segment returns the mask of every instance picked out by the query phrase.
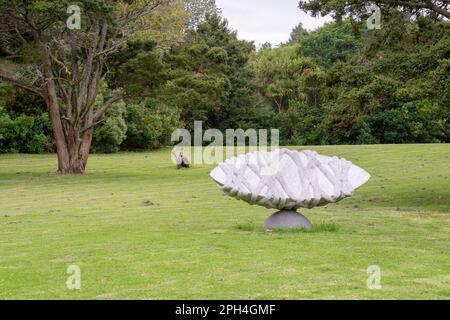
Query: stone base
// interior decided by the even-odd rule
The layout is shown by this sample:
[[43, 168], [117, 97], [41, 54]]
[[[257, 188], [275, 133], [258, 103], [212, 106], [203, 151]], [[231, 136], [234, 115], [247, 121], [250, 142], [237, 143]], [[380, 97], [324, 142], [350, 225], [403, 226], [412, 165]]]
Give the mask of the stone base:
[[289, 210], [282, 210], [277, 212], [272, 215], [266, 220], [264, 225], [266, 229], [299, 229], [303, 228], [308, 230], [312, 230], [312, 225], [310, 221], [306, 217], [299, 213], [295, 211]]

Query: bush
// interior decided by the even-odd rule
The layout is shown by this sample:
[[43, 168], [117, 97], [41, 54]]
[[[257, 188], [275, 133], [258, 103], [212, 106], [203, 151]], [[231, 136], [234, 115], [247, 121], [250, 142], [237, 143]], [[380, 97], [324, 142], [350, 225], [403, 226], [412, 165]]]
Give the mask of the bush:
[[289, 106], [287, 111], [278, 114], [276, 119], [277, 125], [280, 130], [280, 143], [283, 145], [305, 145], [322, 144], [322, 135], [319, 126], [322, 120], [323, 114], [322, 110], [314, 106], [310, 106], [305, 102], [295, 100], [290, 102]]
[[143, 103], [128, 105], [126, 109], [126, 124], [128, 128], [127, 136], [122, 145], [122, 149], [127, 150], [135, 150], [154, 149], [169, 144], [171, 135], [172, 132], [177, 125], [179, 117], [179, 111], [175, 108], [171, 108], [164, 105], [154, 105], [148, 101]]
[[340, 61], [344, 62], [350, 60], [350, 58], [356, 54], [358, 50], [362, 45], [360, 37], [354, 37], [352, 25], [349, 21], [345, 21], [342, 23], [328, 23], [315, 31], [304, 37], [300, 40], [299, 53], [300, 55], [313, 58], [317, 64], [327, 69], [331, 68], [332, 65]]
[[371, 131], [375, 139], [380, 143], [437, 143], [445, 140], [446, 132], [446, 120], [442, 109], [439, 105], [426, 101], [416, 101], [405, 103], [401, 108], [379, 111], [369, 116], [367, 120], [370, 126]]
[[95, 128], [92, 147], [92, 152], [97, 153], [114, 153], [119, 151], [121, 143], [126, 139], [127, 126], [124, 118], [126, 110], [124, 102], [114, 104], [106, 113], [104, 122]]
[[369, 116], [368, 121], [371, 131], [377, 142], [384, 143], [405, 143], [409, 141], [408, 128], [401, 110], [393, 109], [390, 110], [380, 111], [373, 114]]
[[0, 117], [0, 153], [42, 153], [52, 151], [51, 139], [49, 136], [51, 132], [51, 124], [47, 113], [44, 113], [39, 116], [34, 116], [20, 115], [14, 118], [4, 112]]
[[433, 143], [445, 141], [446, 135], [446, 126], [449, 120], [449, 115], [445, 108], [426, 100], [424, 101], [417, 101], [406, 103], [402, 108], [403, 115], [409, 131], [411, 142], [426, 143]]

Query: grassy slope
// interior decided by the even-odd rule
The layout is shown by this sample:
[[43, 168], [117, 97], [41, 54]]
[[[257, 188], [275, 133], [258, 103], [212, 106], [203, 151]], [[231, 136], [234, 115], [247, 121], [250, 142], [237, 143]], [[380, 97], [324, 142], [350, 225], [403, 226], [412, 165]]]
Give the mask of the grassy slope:
[[[400, 145], [396, 146], [340, 146], [311, 148], [325, 154], [344, 156], [372, 173], [372, 179], [351, 198], [336, 204], [303, 211], [315, 223], [333, 223], [338, 226], [338, 231], [309, 233], [266, 233], [259, 227], [271, 211], [224, 196], [207, 175], [211, 167], [176, 170], [170, 162], [169, 150], [140, 154], [95, 155], [90, 160], [89, 173], [84, 176], [58, 176], [51, 174], [55, 167], [55, 156], [0, 155], [0, 298], [94, 298], [98, 299], [133, 298], [144, 299], [285, 298], [292, 299], [315, 298], [450, 298], [450, 145]], [[66, 269], [71, 264], [80, 265], [82, 274], [82, 290], [72, 292], [66, 288]], [[366, 286], [366, 268], [374, 263], [382, 268], [382, 290], [368, 290]], [[243, 231], [237, 226], [247, 224]]]

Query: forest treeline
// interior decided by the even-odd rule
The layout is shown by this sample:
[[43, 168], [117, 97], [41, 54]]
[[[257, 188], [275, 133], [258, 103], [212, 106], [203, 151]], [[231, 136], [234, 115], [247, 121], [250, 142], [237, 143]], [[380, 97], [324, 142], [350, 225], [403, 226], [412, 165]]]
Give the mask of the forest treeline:
[[[126, 46], [113, 55], [96, 101], [99, 107], [115, 88], [124, 88], [131, 96], [114, 103], [95, 129], [92, 148], [96, 152], [116, 152], [120, 150], [144, 150], [169, 145], [172, 131], [176, 128], [192, 129], [195, 121], [203, 121], [203, 128], [233, 129], [266, 128], [280, 128], [280, 144], [287, 145], [417, 143], [450, 142], [450, 22], [431, 13], [422, 11], [413, 12], [392, 8], [383, 8], [381, 29], [368, 30], [365, 20], [344, 16], [313, 31], [307, 31], [300, 24], [294, 28], [289, 41], [275, 48], [266, 43], [258, 48], [251, 42], [240, 40], [212, 1], [203, 2], [203, 7], [183, 6], [183, 10], [167, 13], [171, 28], [161, 28], [158, 33], [145, 33], [129, 41]], [[0, 152], [42, 153], [55, 151], [52, 127], [43, 99], [5, 83], [0, 82]]]

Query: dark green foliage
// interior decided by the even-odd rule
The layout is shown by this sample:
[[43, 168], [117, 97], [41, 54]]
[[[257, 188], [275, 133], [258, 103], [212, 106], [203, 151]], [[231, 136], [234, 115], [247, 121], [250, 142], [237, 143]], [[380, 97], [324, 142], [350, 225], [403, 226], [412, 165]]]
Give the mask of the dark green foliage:
[[109, 153], [113, 153], [119, 151], [121, 143], [126, 139], [127, 126], [124, 117], [125, 116], [126, 108], [124, 103], [117, 103], [110, 108], [106, 113], [104, 122], [98, 126], [94, 133], [92, 148], [93, 152]]
[[313, 32], [308, 36], [303, 36], [299, 42], [299, 54], [305, 56], [310, 57], [319, 65], [328, 69], [334, 64], [338, 62], [346, 62], [357, 53], [358, 49], [362, 46], [361, 40], [354, 36], [352, 26], [348, 21], [341, 23], [332, 22], [326, 25]]
[[450, 114], [450, 58], [448, 53], [447, 58], [438, 61], [438, 67], [430, 73], [430, 80], [427, 89], [430, 94], [439, 104], [444, 106], [447, 114]]
[[0, 153], [41, 153], [54, 151], [51, 122], [41, 100], [31, 95], [26, 95], [15, 90], [10, 86], [0, 83]]
[[13, 97], [5, 105], [5, 111], [12, 115], [18, 115], [23, 114], [33, 116], [39, 115], [46, 112], [47, 110], [45, 103], [42, 98], [35, 95], [31, 95], [21, 91], [19, 92], [13, 91]]
[[395, 109], [391, 109], [389, 110], [376, 112], [372, 114], [368, 117], [368, 123], [375, 141], [381, 143], [403, 143], [408, 142], [408, 134], [407, 125], [404, 118], [401, 110]]
[[216, 15], [206, 17], [205, 21], [198, 25], [196, 31], [191, 34], [192, 45], [174, 47], [170, 53], [165, 56], [165, 62], [171, 66], [171, 79], [166, 87], [165, 94], [167, 103], [178, 107], [181, 111], [181, 121], [187, 129], [192, 129], [194, 120], [204, 121], [204, 128], [217, 128], [223, 130], [230, 128], [257, 128], [265, 123], [270, 109], [258, 95], [254, 70], [248, 64], [250, 56], [255, 50], [253, 44], [236, 39], [236, 33], [231, 31], [228, 27], [227, 21]]
[[137, 150], [154, 149], [169, 144], [172, 131], [176, 128], [179, 116], [179, 110], [162, 105], [156, 105], [149, 102], [134, 104], [127, 105], [125, 117], [126, 123], [128, 129], [126, 138], [121, 147], [125, 150]]
[[407, 102], [402, 108], [402, 110], [404, 121], [407, 125], [410, 142], [429, 143], [433, 143], [445, 141], [446, 135], [448, 135], [448, 130], [446, 133], [446, 124], [448, 125], [450, 118], [450, 114], [448, 111], [448, 106], [445, 108], [427, 100], [422, 101]]
[[375, 3], [384, 10], [401, 7], [403, 11], [411, 16], [417, 15], [418, 12], [424, 12], [436, 18], [440, 18], [445, 17], [450, 20], [450, 12], [448, 2], [445, 0], [416, 0], [412, 1], [396, 0], [379, 0], [375, 1], [359, 0], [354, 0], [350, 1], [346, 0], [301, 0], [298, 5], [302, 10], [310, 12], [314, 16], [320, 14], [324, 16], [329, 14], [339, 20], [340, 20], [344, 17], [350, 17], [353, 19], [366, 19], [369, 15], [368, 11], [366, 8], [368, 4]]
[[297, 101], [291, 101], [291, 102], [286, 112], [279, 113], [276, 118], [277, 126], [280, 130], [281, 139], [280, 143], [283, 145], [308, 145], [321, 144], [322, 140], [320, 129], [318, 126], [321, 122], [323, 117], [323, 111], [316, 107], [310, 106], [305, 102]]
[[196, 36], [198, 40], [206, 44], [210, 50], [209, 56], [215, 58], [222, 57], [221, 70], [219, 70], [223, 77], [228, 90], [224, 92], [226, 95], [220, 104], [218, 109], [209, 114], [208, 121], [208, 127], [223, 129], [240, 127], [244, 129], [251, 127], [257, 127], [260, 121], [259, 118], [260, 114], [259, 109], [261, 107], [260, 102], [257, 98], [257, 93], [254, 72], [247, 64], [251, 54], [255, 49], [252, 43], [244, 41], [237, 40], [236, 34], [229, 29], [226, 21], [217, 16], [211, 16], [203, 23], [199, 25], [196, 32]]
[[[117, 103], [106, 113], [105, 118], [97, 127], [94, 135], [93, 150], [97, 152], [116, 152], [120, 150], [141, 150], [157, 148], [169, 144], [172, 129], [183, 126], [192, 132], [194, 121], [203, 121], [203, 129], [214, 128], [222, 129], [279, 128], [282, 145], [400, 143], [425, 143], [450, 142], [450, 23], [423, 12], [411, 19], [411, 11], [383, 6], [383, 24], [381, 30], [368, 30], [365, 26], [365, 13], [358, 11], [367, 1], [357, 1], [352, 8], [342, 1], [315, 0], [301, 5], [312, 12], [333, 12], [339, 17], [354, 16], [353, 20], [339, 19], [309, 33], [299, 25], [294, 29], [289, 43], [276, 48], [266, 45], [256, 52], [253, 43], [237, 39], [236, 33], [229, 28], [226, 20], [215, 14], [207, 14], [201, 10], [195, 13], [199, 19], [184, 34], [184, 41], [164, 47], [150, 38], [139, 38], [129, 42], [126, 48], [114, 54], [108, 64], [107, 82], [110, 88], [105, 87], [99, 97], [110, 96], [112, 89], [124, 88], [128, 97], [124, 103]], [[42, 152], [53, 150], [49, 120], [42, 115], [46, 110], [43, 100], [0, 83], [0, 152]], [[30, 1], [30, 5], [56, 19], [61, 19], [52, 8], [39, 1]], [[102, 6], [103, 1], [80, 1], [81, 7], [110, 12], [110, 8]], [[56, 8], [63, 6], [68, 2], [58, 0]], [[192, 1], [197, 6], [205, 1]]]
[[262, 50], [253, 58], [252, 65], [255, 70], [261, 95], [266, 98], [268, 102], [272, 104], [274, 110], [280, 112], [286, 110], [291, 100], [302, 99], [308, 98], [312, 105], [318, 105], [318, 92], [323, 81], [322, 72], [311, 59], [298, 56], [298, 47], [294, 45], [273, 49], [269, 48]]
[[0, 82], [0, 108], [4, 107], [8, 105], [14, 101], [16, 97], [16, 91], [11, 86], [4, 83]]
[[297, 44], [301, 40], [308, 35], [308, 31], [304, 28], [302, 23], [300, 22], [299, 24], [292, 29], [289, 40], [288, 41], [286, 44], [289, 45]]
[[226, 62], [228, 58], [226, 51], [218, 47], [210, 47], [203, 42], [196, 43], [186, 48], [182, 47], [174, 48], [170, 55], [165, 56], [166, 61], [171, 65], [172, 69], [171, 74], [172, 80], [168, 83], [163, 92], [164, 98], [168, 103], [175, 106], [181, 110], [181, 120], [187, 128], [192, 129], [194, 120], [207, 122], [217, 113], [225, 103], [230, 89], [230, 81], [225, 74], [225, 64], [215, 62], [212, 60]]
[[20, 115], [16, 117], [12, 117], [0, 109], [0, 153], [40, 153], [52, 151], [51, 130], [51, 124], [47, 114], [45, 113], [38, 116], [34, 116]]
[[[432, 21], [423, 17], [414, 22], [407, 21], [402, 15], [392, 14], [394, 20], [385, 22], [389, 27], [366, 34], [364, 46], [355, 57], [347, 62], [334, 64], [327, 74], [326, 86], [322, 90], [320, 109], [323, 110], [323, 119], [314, 130], [322, 135], [314, 143], [338, 144], [383, 143], [448, 142], [449, 96], [449, 67], [448, 63], [450, 27], [448, 23]], [[402, 30], [401, 36], [398, 36], [397, 30]]]
[[125, 89], [129, 95], [136, 97], [154, 96], [161, 87], [166, 83], [169, 78], [168, 74], [169, 70], [169, 66], [164, 63], [159, 52], [154, 51], [155, 43], [150, 40], [145, 42], [129, 42], [127, 48], [117, 53], [114, 57], [111, 67], [112, 71], [108, 77], [109, 84], [113, 87], [121, 87]]

